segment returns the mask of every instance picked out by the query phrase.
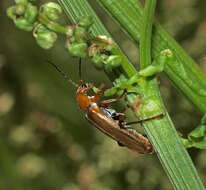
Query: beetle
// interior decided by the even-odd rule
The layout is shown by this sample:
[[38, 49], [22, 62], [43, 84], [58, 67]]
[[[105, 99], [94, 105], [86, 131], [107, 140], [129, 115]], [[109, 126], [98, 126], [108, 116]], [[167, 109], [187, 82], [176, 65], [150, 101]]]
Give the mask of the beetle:
[[139, 153], [153, 153], [153, 147], [147, 138], [142, 135], [135, 130], [131, 128], [128, 124], [132, 124], [141, 123], [155, 119], [163, 117], [163, 114], [156, 115], [156, 116], [145, 119], [127, 123], [125, 121], [126, 117], [125, 117], [124, 113], [120, 113], [116, 112], [116, 110], [108, 108], [109, 104], [113, 102], [117, 101], [124, 97], [126, 93], [126, 90], [124, 90], [123, 94], [116, 98], [100, 101], [100, 97], [102, 94], [102, 89], [104, 86], [104, 84], [100, 85], [98, 93], [96, 93], [92, 96], [88, 96], [88, 91], [95, 86], [91, 83], [84, 83], [81, 79], [81, 59], [79, 65], [80, 85], [74, 82], [56, 65], [52, 62], [48, 61], [53, 67], [55, 67], [58, 72], [61, 73], [64, 78], [70, 83], [77, 88], [76, 95], [76, 99], [78, 103], [80, 108], [85, 114], [86, 119], [102, 132], [116, 141], [120, 145], [128, 148]]

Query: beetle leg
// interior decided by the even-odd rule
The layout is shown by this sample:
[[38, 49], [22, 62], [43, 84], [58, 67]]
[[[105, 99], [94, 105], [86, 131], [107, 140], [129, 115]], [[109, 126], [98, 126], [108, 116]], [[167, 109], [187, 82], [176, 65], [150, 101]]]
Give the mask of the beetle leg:
[[117, 101], [125, 97], [126, 93], [127, 93], [127, 89], [124, 89], [123, 93], [119, 96], [119, 97], [106, 100], [101, 101], [99, 104], [104, 107], [105, 107], [105, 104], [107, 106], [109, 104]]
[[126, 125], [130, 125], [139, 123], [142, 124], [143, 122], [152, 121], [150, 120], [160, 119], [164, 117], [164, 114], [160, 114], [149, 118], [144, 119], [131, 122], [126, 123]]
[[127, 126], [125, 122], [120, 120], [119, 123], [120, 128], [123, 129], [134, 129], [130, 126], [128, 124]]
[[97, 102], [102, 94], [103, 92], [102, 91], [103, 87], [104, 89], [105, 83], [103, 83], [98, 87], [99, 91], [99, 92], [95, 94], [93, 98], [92, 97], [92, 101]]

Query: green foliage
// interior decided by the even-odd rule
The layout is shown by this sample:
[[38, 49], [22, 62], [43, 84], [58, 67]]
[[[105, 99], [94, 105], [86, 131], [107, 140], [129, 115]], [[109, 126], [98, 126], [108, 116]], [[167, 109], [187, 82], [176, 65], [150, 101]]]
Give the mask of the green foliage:
[[[154, 20], [154, 24], [151, 48], [152, 48], [152, 54], [153, 58], [159, 56], [160, 52], [165, 49], [169, 49], [172, 51], [175, 61], [167, 64], [164, 71], [169, 78], [182, 93], [200, 110], [205, 114], [206, 108], [206, 84], [205, 86], [206, 77], [205, 75], [193, 60], [187, 54], [179, 45], [177, 42], [168, 35], [156, 20]], [[140, 2], [135, 0], [122, 1], [110, 0], [100, 0], [99, 2], [112, 16], [118, 24], [122, 26], [122, 30], [136, 43], [138, 43], [140, 36], [140, 32], [142, 28], [142, 22], [141, 18], [143, 14], [142, 6]]]
[[13, 20], [16, 26], [20, 29], [27, 31], [33, 31], [33, 35], [36, 39], [37, 43], [40, 47], [44, 49], [48, 49], [52, 48], [57, 38], [57, 33], [65, 34], [66, 40], [66, 47], [71, 56], [82, 58], [90, 57], [96, 67], [100, 69], [104, 69], [108, 72], [112, 72], [112, 70], [120, 66], [122, 62], [121, 56], [117, 55], [115, 49], [118, 49], [113, 41], [109, 38], [105, 36], [92, 36], [89, 32], [93, 22], [90, 16], [79, 18], [79, 22], [74, 25], [70, 26], [63, 26], [57, 22], [62, 12], [61, 7], [57, 4], [53, 2], [50, 2], [42, 5], [38, 14], [37, 7], [32, 5], [31, 3], [21, 2], [22, 3], [17, 3], [13, 6], [8, 8], [7, 13], [8, 17]]
[[50, 2], [45, 4], [41, 7], [42, 9], [42, 14], [45, 14], [48, 18], [48, 19], [52, 21], [56, 21], [58, 20], [60, 15], [61, 15], [62, 11], [61, 7], [56, 3], [52, 2]]
[[[42, 64], [42, 60], [45, 60], [45, 53], [37, 52], [33, 41], [29, 41], [25, 34], [20, 37], [15, 36], [15, 41], [12, 35], [14, 35], [13, 30], [8, 34], [5, 29], [10, 26], [8, 21], [2, 22], [2, 46], [9, 64], [5, 64], [1, 70], [1, 77], [4, 77], [1, 83], [1, 91], [11, 88], [13, 90], [8, 94], [1, 94], [0, 100], [4, 99], [7, 106], [3, 111], [2, 101], [0, 101], [1, 122], [0, 127], [1, 136], [3, 141], [1, 150], [8, 149], [3, 154], [5, 159], [1, 159], [2, 169], [2, 181], [0, 188], [5, 189], [22, 189], [26, 186], [23, 183], [29, 184], [30, 189], [76, 189], [80, 188], [99, 189], [135, 189], [137, 186], [142, 189], [172, 189], [157, 162], [148, 155], [142, 156], [138, 156], [120, 149], [114, 142], [109, 143], [105, 138], [96, 131], [92, 132], [86, 122], [82, 122], [81, 116], [77, 111], [76, 105], [73, 101], [74, 88], [70, 92], [67, 86], [61, 85], [65, 83], [54, 73], [51, 75], [51, 70]], [[194, 126], [198, 119], [198, 115], [192, 107], [187, 103], [183, 97], [177, 96], [164, 79], [161, 82], [161, 86], [165, 94], [166, 101], [173, 119], [176, 120], [177, 126], [181, 126], [181, 131], [189, 127]], [[183, 34], [189, 35], [187, 32], [182, 32], [182, 28], [186, 23], [175, 23], [175, 18], [188, 11], [191, 19], [186, 20], [189, 17], [179, 17], [186, 22], [191, 24], [192, 20], [200, 27], [203, 17], [193, 17], [191, 13], [199, 11], [203, 16], [200, 9], [195, 8], [191, 1], [187, 1], [187, 10], [184, 9], [184, 2], [177, 2], [172, 6], [166, 1], [163, 3], [159, 2], [158, 9], [163, 8], [164, 12], [157, 11], [158, 16], [165, 19], [165, 24], [173, 22], [173, 26], [172, 31], [176, 31], [179, 40], [185, 42], [185, 37]], [[204, 45], [203, 34], [205, 33], [202, 27], [199, 31], [200, 35], [191, 32], [185, 47], [188, 51], [189, 46], [193, 46], [190, 52], [204, 64]], [[112, 94], [119, 92], [127, 85], [132, 93], [137, 93], [137, 88], [131, 87], [139, 82], [133, 72], [129, 79], [123, 75], [116, 77], [117, 86], [120, 86], [118, 90], [113, 88]], [[55, 62], [67, 62], [66, 69], [71, 73], [77, 69], [67, 53], [54, 47]], [[136, 50], [127, 45], [128, 40], [122, 40], [120, 35], [116, 35], [116, 29], [110, 21], [105, 15], [101, 18], [111, 27], [111, 31], [115, 31], [114, 35], [123, 45], [129, 54], [134, 54], [133, 59], [136, 63]], [[193, 154], [193, 159], [196, 161], [199, 173], [205, 181], [204, 164], [205, 166], [204, 151]], [[59, 29], [60, 33], [73, 35], [73, 28], [68, 30], [55, 23], [50, 22], [41, 15], [38, 19], [44, 21], [48, 29], [53, 30]], [[98, 72], [91, 72], [88, 64], [85, 72], [89, 71], [90, 74], [84, 77], [97, 83], [103, 81]], [[157, 125], [163, 129], [159, 135], [156, 130], [153, 134], [165, 141], [168, 137], [166, 132], [165, 126]], [[98, 26], [95, 30], [90, 32], [104, 34], [106, 30], [101, 28], [101, 24], [96, 22], [96, 17], [94, 16], [94, 24], [91, 28]], [[145, 73], [152, 75], [161, 70], [155, 67]], [[16, 176], [11, 174], [16, 170], [15, 165], [17, 165], [18, 175], [22, 177], [16, 182]], [[5, 164], [9, 157], [15, 158], [9, 164]], [[49, 124], [54, 123], [48, 127], [42, 120], [42, 116]], [[127, 71], [129, 70], [124, 60], [122, 66]], [[33, 152], [33, 154], [28, 154], [35, 159], [28, 159], [27, 152]], [[192, 24], [187, 31], [195, 31]], [[130, 24], [134, 22], [139, 22], [137, 18], [133, 18]], [[155, 48], [162, 46], [161, 43], [155, 43]], [[100, 68], [104, 68], [104, 63], [96, 61], [100, 64]], [[42, 159], [49, 167], [42, 166]], [[170, 18], [164, 16], [173, 11]], [[60, 118], [57, 123], [52, 120], [57, 117]], [[129, 99], [136, 100], [136, 96], [132, 95]], [[204, 7], [204, 2], [201, 2], [198, 7]], [[138, 26], [133, 28], [133, 32], [137, 32]], [[12, 10], [11, 18], [16, 18]], [[41, 158], [40, 162], [35, 160], [36, 157]], [[34, 168], [30, 167], [30, 172], [26, 166], [35, 166]], [[159, 51], [154, 57], [158, 57], [161, 51]], [[0, 66], [3, 59], [0, 54]], [[41, 101], [41, 93], [45, 94]], [[168, 46], [164, 46], [161, 50], [168, 48]], [[170, 159], [175, 159], [175, 153]], [[186, 118], [188, 115], [192, 115], [193, 117]], [[76, 71], [72, 77], [77, 76]], [[59, 122], [62, 126], [57, 128]], [[73, 3], [73, 8], [78, 7]], [[120, 12], [122, 8], [117, 6]], [[78, 18], [81, 18], [82, 14], [81, 12]], [[119, 55], [123, 61], [125, 58]], [[143, 86], [145, 80], [141, 80]], [[94, 0], [90, 2], [94, 5]], [[202, 43], [192, 43], [198, 41]], [[23, 86], [23, 91], [19, 91]], [[7, 180], [12, 181], [12, 185]], [[97, 60], [101, 57], [96, 56]], [[19, 103], [15, 103], [17, 99]], [[8, 120], [4, 119], [8, 116]]]
[[41, 48], [46, 49], [50, 49], [53, 45], [57, 38], [57, 34], [56, 33], [52, 31], [47, 29], [44, 25], [39, 24], [36, 28], [35, 31], [34, 36], [36, 39], [37, 43]]
[[53, 45], [57, 38], [57, 34], [54, 32], [66, 32], [66, 29], [55, 23], [59, 18], [59, 17], [62, 12], [61, 8], [58, 4], [54, 3], [53, 2], [42, 5], [41, 10], [38, 12], [37, 6], [36, 6], [31, 3], [27, 1], [16, 1], [16, 5], [12, 6], [7, 9], [7, 14], [10, 19], [12, 19], [17, 28], [29, 32], [33, 30], [33, 36], [36, 38], [38, 45], [44, 49], [49, 49], [54, 46]]
[[15, 5], [8, 8], [7, 10], [7, 14], [10, 19], [12, 19], [17, 28], [21, 29], [25, 31], [32, 31], [34, 24], [35, 21], [38, 13], [37, 7], [26, 1], [17, 1]]
[[[147, 128], [145, 128], [157, 150], [157, 151], [166, 171], [173, 183], [177, 189], [182, 189], [191, 186], [196, 189], [204, 189], [204, 188], [197, 174], [189, 157], [181, 143], [180, 139], [174, 129], [170, 119], [168, 117], [166, 113], [165, 117], [159, 121], [154, 121], [146, 123]], [[160, 99], [160, 95], [157, 89], [157, 84], [155, 80], [147, 79], [142, 79], [137, 83], [140, 85], [142, 93], [141, 96], [142, 103], [139, 108], [139, 111], [144, 118], [151, 117], [151, 115], [157, 115], [160, 113], [165, 113], [164, 106], [163, 105]], [[72, 11], [73, 7], [66, 1], [61, 1], [65, 8], [67, 12], [74, 20], [78, 19], [78, 15], [82, 15], [84, 11], [83, 8], [87, 7], [88, 11], [84, 15], [92, 14], [91, 9], [87, 3], [80, 0], [78, 1], [71, 1], [73, 5], [80, 8]], [[151, 18], [149, 18], [150, 20], [142, 22], [146, 26], [141, 28], [146, 30], [142, 33], [145, 36], [141, 35], [141, 39], [143, 42], [150, 41], [148, 36], [149, 30], [147, 27], [151, 28]], [[142, 62], [145, 64], [143, 68], [149, 63], [148, 59], [151, 59], [149, 54], [150, 48], [148, 43], [142, 43], [144, 51], [147, 51], [146, 56], [142, 59], [146, 59]], [[134, 75], [134, 72], [130, 70], [130, 65], [123, 61], [122, 68], [127, 75], [130, 76]], [[132, 95], [130, 97], [128, 94], [127, 98], [130, 104], [132, 105], [138, 104], [138, 98]], [[119, 15], [122, 19], [126, 15]], [[128, 19], [127, 21], [127, 25], [130, 26]], [[125, 3], [121, 1], [117, 4]], [[129, 14], [129, 6], [127, 11]], [[168, 146], [171, 148], [168, 150]], [[119, 9], [118, 6], [115, 8]], [[110, 96], [111, 92], [108, 93]], [[148, 10], [147, 13], [150, 13]], [[152, 11], [150, 15], [151, 17]], [[106, 3], [106, 1], [103, 2]]]
[[168, 48], [167, 50], [163, 50], [157, 58], [155, 58], [151, 65], [150, 65], [145, 68], [141, 70], [140, 69], [139, 75], [146, 77], [152, 76], [163, 71], [165, 66], [168, 62], [174, 62], [175, 60], [173, 58], [172, 53]]
[[204, 115], [199, 125], [192, 131], [188, 134], [188, 139], [186, 139], [182, 138], [182, 141], [186, 148], [190, 148], [193, 147], [202, 149], [206, 149], [206, 115]]

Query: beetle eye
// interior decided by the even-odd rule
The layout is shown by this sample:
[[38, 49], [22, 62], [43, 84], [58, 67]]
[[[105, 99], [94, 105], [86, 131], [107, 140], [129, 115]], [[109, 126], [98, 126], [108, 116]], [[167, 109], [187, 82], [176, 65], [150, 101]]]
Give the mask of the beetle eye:
[[82, 84], [81, 87], [83, 88], [87, 88], [87, 85], [86, 84]]

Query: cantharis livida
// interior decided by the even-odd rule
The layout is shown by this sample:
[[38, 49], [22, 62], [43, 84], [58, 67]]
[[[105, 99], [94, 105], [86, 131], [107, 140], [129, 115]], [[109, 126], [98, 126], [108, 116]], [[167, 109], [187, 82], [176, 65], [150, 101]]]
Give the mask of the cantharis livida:
[[153, 148], [151, 144], [148, 139], [129, 126], [129, 124], [141, 123], [163, 117], [163, 114], [156, 115], [156, 116], [145, 119], [127, 123], [125, 121], [126, 117], [123, 113], [119, 113], [112, 109], [108, 108], [109, 104], [113, 102], [117, 101], [124, 97], [126, 93], [126, 90], [124, 90], [123, 94], [116, 98], [100, 101], [100, 97], [102, 93], [102, 88], [104, 87], [104, 83], [101, 84], [99, 88], [99, 92], [94, 94], [93, 96], [88, 96], [88, 91], [93, 87], [93, 83], [83, 83], [81, 79], [81, 60], [80, 58], [79, 66], [80, 84], [73, 82], [58, 66], [51, 62], [49, 62], [68, 82], [77, 88], [76, 95], [76, 99], [78, 103], [81, 110], [84, 111], [86, 119], [94, 126], [102, 132], [110, 137], [116, 141], [120, 145], [128, 148], [139, 153], [153, 153]]

